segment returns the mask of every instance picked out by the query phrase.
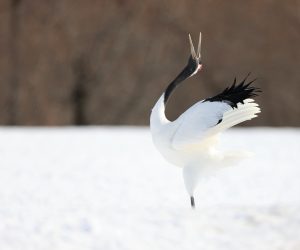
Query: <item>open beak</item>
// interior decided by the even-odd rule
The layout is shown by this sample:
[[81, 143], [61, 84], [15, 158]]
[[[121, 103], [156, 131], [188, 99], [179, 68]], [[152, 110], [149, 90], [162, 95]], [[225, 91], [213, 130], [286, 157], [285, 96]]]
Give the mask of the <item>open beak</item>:
[[191, 52], [192, 58], [196, 60], [196, 59], [200, 60], [201, 56], [201, 33], [200, 31], [198, 45], [197, 49], [197, 53], [196, 54], [195, 50], [191, 37], [190, 33], [189, 35], [189, 39], [191, 50]]

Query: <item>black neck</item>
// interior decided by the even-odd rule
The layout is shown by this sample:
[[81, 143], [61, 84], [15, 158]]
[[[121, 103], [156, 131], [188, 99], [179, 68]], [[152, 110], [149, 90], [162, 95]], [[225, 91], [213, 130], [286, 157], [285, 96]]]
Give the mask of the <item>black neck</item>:
[[172, 93], [178, 85], [191, 75], [191, 73], [188, 67], [185, 67], [181, 73], [169, 84], [165, 91], [164, 96], [164, 100], [165, 106], [167, 102]]

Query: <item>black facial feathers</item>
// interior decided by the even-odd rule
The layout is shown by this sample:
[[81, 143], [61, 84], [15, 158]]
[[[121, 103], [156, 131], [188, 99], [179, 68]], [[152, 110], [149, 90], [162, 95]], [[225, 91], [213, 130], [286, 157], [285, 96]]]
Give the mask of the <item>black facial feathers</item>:
[[187, 64], [183, 70], [181, 72], [168, 86], [165, 91], [164, 99], [164, 103], [166, 104], [171, 94], [179, 84], [192, 75], [197, 69], [199, 65], [199, 61], [195, 59], [194, 59], [190, 56]]

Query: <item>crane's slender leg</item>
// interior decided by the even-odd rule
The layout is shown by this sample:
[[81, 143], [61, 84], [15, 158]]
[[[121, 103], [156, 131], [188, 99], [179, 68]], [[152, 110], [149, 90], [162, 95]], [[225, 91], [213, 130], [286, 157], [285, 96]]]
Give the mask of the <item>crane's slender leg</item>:
[[191, 206], [194, 210], [195, 208], [195, 204], [194, 197], [192, 196], [190, 198], [191, 202]]

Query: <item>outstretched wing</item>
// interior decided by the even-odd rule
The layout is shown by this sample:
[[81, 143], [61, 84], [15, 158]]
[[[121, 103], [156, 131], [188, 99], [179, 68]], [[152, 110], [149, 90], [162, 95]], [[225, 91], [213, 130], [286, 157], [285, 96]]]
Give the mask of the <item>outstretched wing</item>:
[[254, 80], [246, 84], [247, 76], [240, 84], [236, 85], [236, 78], [234, 81], [233, 85], [217, 95], [199, 102], [194, 105], [181, 115], [176, 121], [178, 124], [178, 128], [173, 136], [172, 143], [173, 148], [177, 149], [181, 149], [206, 142], [212, 137], [220, 132], [244, 121], [249, 120], [257, 116], [256, 114], [260, 112], [258, 105], [250, 98], [256, 96], [260, 90], [250, 85]]

